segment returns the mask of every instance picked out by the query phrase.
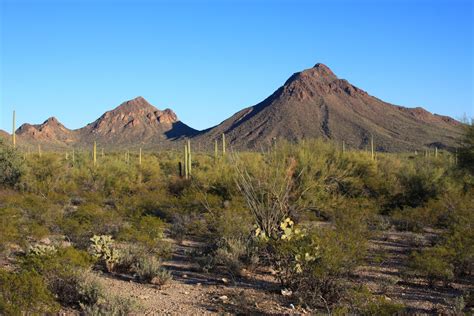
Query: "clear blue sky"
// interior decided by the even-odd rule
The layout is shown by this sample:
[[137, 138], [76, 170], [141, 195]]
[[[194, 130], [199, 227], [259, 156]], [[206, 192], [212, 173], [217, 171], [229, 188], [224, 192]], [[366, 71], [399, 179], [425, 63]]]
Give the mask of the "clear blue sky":
[[465, 113], [474, 117], [473, 89], [473, 1], [407, 1], [300, 1], [296, 0], [278, 1], [139, 1], [86, 0], [82, 1], [0, 0], [1, 40], [0, 100], [1, 104], [0, 128], [11, 131], [11, 110], [17, 110], [18, 125], [25, 122], [39, 123], [54, 115], [69, 128], [79, 128], [124, 101], [140, 95], [159, 108], [171, 107], [184, 122], [195, 128], [202, 129], [217, 124], [242, 108], [258, 103], [274, 91], [293, 73], [321, 62], [329, 66], [339, 77], [348, 79], [351, 83], [388, 102], [411, 107], [422, 106], [430, 111], [459, 118]]

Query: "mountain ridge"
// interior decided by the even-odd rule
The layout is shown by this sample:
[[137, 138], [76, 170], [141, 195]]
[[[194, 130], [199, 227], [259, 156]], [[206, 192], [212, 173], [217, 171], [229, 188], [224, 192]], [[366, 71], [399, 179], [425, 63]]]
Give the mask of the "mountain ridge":
[[374, 138], [378, 150], [387, 151], [400, 151], [411, 150], [434, 145], [447, 148], [453, 148], [460, 133], [461, 123], [448, 116], [433, 114], [421, 107], [410, 108], [389, 103], [370, 95], [364, 90], [353, 85], [345, 79], [338, 78], [328, 66], [318, 62], [314, 67], [293, 74], [282, 85], [260, 103], [243, 109], [213, 127], [200, 131], [195, 130], [179, 120], [175, 112], [168, 108], [160, 110], [140, 96], [122, 103], [82, 128], [72, 130], [67, 128], [54, 117], [49, 118], [41, 124], [23, 124], [16, 132], [20, 142], [29, 145], [36, 143], [57, 148], [70, 146], [79, 147], [89, 146], [96, 141], [106, 147], [114, 148], [143, 146], [151, 148], [171, 146], [173, 142], [191, 138], [208, 148], [224, 133], [231, 147], [246, 149], [257, 149], [270, 144], [276, 139], [295, 141], [307, 138], [321, 138], [336, 142], [344, 141], [347, 146], [361, 149], [368, 145], [370, 138]]
[[284, 139], [296, 141], [306, 138], [321, 138], [338, 142], [344, 141], [348, 146], [361, 149], [368, 145], [369, 140], [373, 134], [378, 150], [389, 151], [400, 151], [418, 149], [436, 143], [444, 147], [453, 147], [458, 136], [460, 123], [449, 117], [432, 114], [421, 108], [409, 108], [390, 104], [370, 95], [366, 91], [351, 84], [346, 80], [338, 78], [326, 65], [318, 63], [314, 67], [295, 73], [269, 97], [255, 105], [241, 110], [219, 124], [205, 131], [198, 136], [201, 140], [218, 138], [224, 132], [230, 144], [237, 148], [252, 148], [257, 149], [263, 145], [268, 145], [275, 139]]

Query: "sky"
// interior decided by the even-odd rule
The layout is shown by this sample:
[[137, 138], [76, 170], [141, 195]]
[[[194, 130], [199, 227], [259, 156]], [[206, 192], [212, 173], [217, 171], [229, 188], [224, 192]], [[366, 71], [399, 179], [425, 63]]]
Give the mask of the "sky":
[[17, 127], [24, 122], [39, 123], [54, 115], [68, 128], [80, 128], [127, 100], [141, 96], [160, 109], [172, 108], [183, 122], [197, 129], [203, 129], [216, 125], [242, 108], [256, 104], [264, 99], [285, 82], [292, 73], [311, 67], [319, 62], [326, 64], [336, 74], [384, 101], [409, 107], [421, 106], [432, 112], [457, 118], [474, 116], [473, 81], [474, 67], [473, 54], [474, 10], [473, 1], [399, 0], [335, 0], [331, 1], [267, 0], [126, 1], [100, 0], [0, 0], [0, 129], [11, 131], [11, 113], [15, 108], [17, 115]]

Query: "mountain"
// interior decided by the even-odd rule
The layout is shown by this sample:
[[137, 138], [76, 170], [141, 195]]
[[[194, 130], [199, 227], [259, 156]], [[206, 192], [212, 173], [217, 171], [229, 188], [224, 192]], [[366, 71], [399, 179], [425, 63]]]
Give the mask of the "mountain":
[[275, 139], [284, 139], [296, 141], [306, 138], [322, 138], [340, 143], [344, 141], [351, 148], [365, 148], [373, 135], [377, 150], [384, 151], [401, 151], [419, 149], [427, 146], [448, 147], [454, 146], [460, 134], [460, 123], [449, 117], [432, 114], [421, 108], [409, 108], [393, 105], [370, 95], [363, 90], [338, 77], [325, 65], [318, 63], [312, 68], [294, 74], [270, 96], [256, 105], [243, 109], [213, 128], [204, 131], [197, 137], [199, 141], [209, 143], [218, 138], [224, 133], [230, 145], [236, 148], [252, 148], [256, 149], [269, 144]]
[[78, 141], [78, 137], [74, 131], [68, 129], [62, 124], [54, 117], [50, 117], [45, 121], [41, 124], [33, 125], [27, 123], [22, 125], [17, 129], [16, 133], [19, 140], [24, 142], [31, 143], [38, 143], [42, 144], [51, 145], [62, 146], [72, 144]]
[[171, 109], [159, 110], [146, 101], [143, 97], [139, 97], [125, 102], [113, 110], [105, 113], [97, 120], [78, 130], [80, 137], [82, 143], [91, 143], [95, 141], [116, 146], [142, 145], [147, 146], [159, 144], [171, 140], [177, 139], [181, 137], [190, 137], [198, 133], [197, 131], [182, 123]]
[[[204, 131], [200, 132], [181, 122], [171, 109], [159, 110], [141, 97], [124, 102], [114, 109], [105, 113], [95, 121], [80, 129], [70, 130], [53, 117], [38, 125], [24, 124], [16, 131], [18, 147], [41, 145], [44, 149], [59, 149], [69, 147], [90, 147], [95, 140], [100, 147], [121, 149], [134, 147], [153, 148], [168, 148], [179, 144], [180, 139], [194, 138], [199, 148], [212, 148], [215, 139], [219, 139], [224, 132], [230, 146], [237, 149], [259, 149], [269, 145], [276, 139], [285, 139], [291, 141], [297, 141], [307, 138], [322, 138], [339, 143], [344, 141], [347, 147], [363, 149], [368, 145], [372, 136], [378, 151], [395, 151], [420, 150], [426, 147], [453, 148], [456, 144], [461, 132], [461, 123], [449, 117], [433, 114], [419, 107], [409, 108], [390, 104], [370, 95], [363, 90], [338, 77], [325, 65], [318, 63], [312, 68], [294, 74], [270, 96], [256, 105], [243, 109], [218, 125]], [[0, 137], [9, 137], [8, 133], [2, 132]]]
[[3, 139], [4, 142], [8, 142], [11, 137], [12, 136], [8, 133], [2, 130], [0, 130], [0, 139]]
[[196, 135], [198, 132], [180, 121], [177, 116], [171, 109], [159, 110], [148, 102], [142, 97], [138, 97], [131, 100], [124, 102], [114, 109], [105, 113], [95, 121], [80, 129], [72, 130], [68, 129], [55, 118], [51, 117], [41, 124], [32, 125], [27, 123], [19, 127], [16, 132], [19, 147], [42, 145], [42, 148], [51, 149], [58, 149], [70, 146], [83, 147], [90, 146], [95, 141], [102, 147], [112, 148], [144, 146], [149, 147], [160, 144], [166, 146], [173, 140]]

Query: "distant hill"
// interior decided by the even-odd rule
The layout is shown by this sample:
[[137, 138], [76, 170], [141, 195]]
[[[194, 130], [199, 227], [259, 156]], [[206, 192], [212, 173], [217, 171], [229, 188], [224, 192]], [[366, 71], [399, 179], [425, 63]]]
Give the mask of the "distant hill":
[[433, 114], [419, 107], [409, 108], [390, 104], [370, 95], [363, 90], [338, 77], [325, 65], [318, 63], [312, 68], [294, 74], [270, 96], [255, 106], [245, 108], [215, 127], [200, 132], [181, 122], [171, 109], [159, 110], [141, 97], [124, 102], [114, 109], [105, 113], [95, 121], [82, 128], [75, 130], [68, 129], [53, 117], [38, 125], [23, 124], [17, 131], [19, 147], [41, 144], [43, 148], [88, 147], [96, 140], [101, 147], [116, 148], [128, 148], [132, 147], [157, 148], [176, 146], [179, 141], [188, 138], [194, 138], [194, 142], [207, 149], [224, 133], [230, 146], [239, 149], [259, 149], [267, 146], [277, 139], [285, 139], [291, 141], [299, 141], [306, 138], [321, 138], [340, 143], [344, 141], [347, 147], [363, 149], [369, 144], [372, 136], [378, 151], [403, 151], [421, 149], [427, 147], [454, 148], [461, 132], [461, 123], [449, 117]]
[[269, 97], [257, 105], [243, 109], [221, 123], [198, 136], [203, 142], [218, 138], [224, 132], [229, 143], [237, 148], [258, 148], [269, 144], [273, 139], [284, 139], [296, 141], [306, 138], [322, 138], [338, 142], [344, 141], [351, 148], [363, 148], [370, 143], [371, 134], [378, 150], [389, 151], [399, 151], [419, 149], [425, 146], [453, 147], [460, 132], [460, 123], [449, 117], [432, 114], [421, 108], [408, 108], [389, 104], [352, 85], [347, 80], [339, 79], [327, 66], [317, 63], [314, 67], [292, 75], [286, 82]]
[[123, 103], [114, 109], [105, 113], [95, 121], [82, 128], [75, 130], [68, 129], [55, 118], [51, 117], [43, 123], [35, 125], [24, 124], [16, 131], [19, 141], [19, 145], [28, 146], [35, 144], [40, 144], [45, 148], [55, 149], [68, 146], [81, 147], [90, 146], [95, 141], [99, 143], [101, 147], [113, 148], [142, 146], [147, 147], [168, 143], [172, 140], [185, 137], [191, 137], [198, 132], [180, 121], [176, 115], [171, 109], [159, 110], [146, 101], [142, 96]]
[[182, 137], [190, 137], [194, 135], [198, 132], [180, 121], [177, 116], [171, 109], [159, 110], [146, 101], [143, 97], [139, 97], [123, 103], [113, 110], [105, 113], [98, 119], [77, 131], [80, 136], [81, 143], [91, 143], [96, 140], [102, 143], [111, 144], [115, 146], [121, 146], [140, 145], [147, 146], [159, 144], [164, 142]]
[[11, 137], [12, 136], [8, 133], [2, 130], [0, 130], [0, 139], [3, 139], [6, 143]]

